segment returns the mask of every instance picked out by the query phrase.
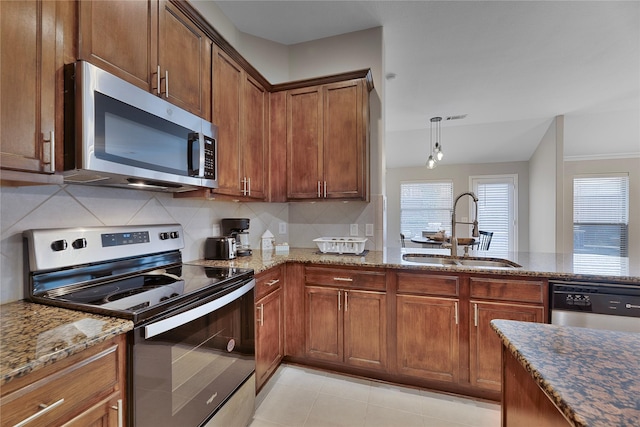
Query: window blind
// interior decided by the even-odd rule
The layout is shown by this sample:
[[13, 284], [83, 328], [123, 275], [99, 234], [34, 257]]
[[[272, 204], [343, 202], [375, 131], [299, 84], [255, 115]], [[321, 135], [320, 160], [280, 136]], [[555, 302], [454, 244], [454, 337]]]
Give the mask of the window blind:
[[421, 236], [422, 231], [426, 230], [429, 224], [440, 224], [440, 229], [445, 229], [449, 235], [451, 232], [451, 215], [453, 199], [453, 183], [450, 181], [434, 181], [430, 182], [401, 182], [400, 207], [401, 219], [400, 230], [408, 238], [415, 236]]
[[573, 181], [573, 207], [574, 253], [609, 255], [627, 257], [628, 253], [628, 239], [629, 183], [628, 174], [618, 176], [601, 176], [575, 177]]
[[511, 222], [510, 213], [512, 210], [512, 196], [511, 185], [506, 182], [490, 182], [486, 183], [478, 182], [477, 185], [476, 195], [478, 198], [478, 217], [479, 229], [485, 231], [490, 231], [494, 233], [489, 248], [489, 252], [494, 255], [506, 256], [509, 251], [509, 235]]

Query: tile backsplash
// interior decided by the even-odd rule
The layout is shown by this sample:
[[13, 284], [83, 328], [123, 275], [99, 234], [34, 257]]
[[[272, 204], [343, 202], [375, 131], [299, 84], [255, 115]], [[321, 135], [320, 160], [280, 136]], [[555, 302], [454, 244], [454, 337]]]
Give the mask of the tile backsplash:
[[[293, 247], [314, 247], [313, 238], [325, 236], [349, 236], [349, 224], [358, 223], [360, 237], [365, 235], [365, 224], [374, 224], [374, 237], [368, 237], [367, 250], [382, 249], [382, 208], [381, 197], [372, 197], [372, 203], [356, 202], [281, 203], [241, 203], [199, 199], [175, 198], [170, 194], [110, 188], [73, 185], [50, 185], [23, 187], [1, 187], [0, 192], [0, 219], [1, 231], [0, 254], [0, 304], [23, 299], [23, 247], [22, 232], [27, 229], [117, 225], [181, 223], [186, 238], [183, 259], [187, 261], [203, 258], [204, 240], [213, 235], [213, 226], [219, 224], [220, 219], [229, 217], [250, 218], [250, 242], [252, 247], [259, 248], [261, 235], [268, 229], [274, 234], [277, 243], [287, 242]], [[287, 234], [279, 234], [279, 223], [287, 223]]]

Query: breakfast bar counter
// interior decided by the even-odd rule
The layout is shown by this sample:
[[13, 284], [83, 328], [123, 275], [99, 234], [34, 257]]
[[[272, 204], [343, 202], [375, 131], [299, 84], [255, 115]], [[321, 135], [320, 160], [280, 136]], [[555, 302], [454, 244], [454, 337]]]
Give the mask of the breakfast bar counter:
[[598, 427], [611, 426], [637, 426], [640, 419], [640, 334], [493, 319], [491, 326], [503, 342], [503, 426], [520, 425], [565, 425]]

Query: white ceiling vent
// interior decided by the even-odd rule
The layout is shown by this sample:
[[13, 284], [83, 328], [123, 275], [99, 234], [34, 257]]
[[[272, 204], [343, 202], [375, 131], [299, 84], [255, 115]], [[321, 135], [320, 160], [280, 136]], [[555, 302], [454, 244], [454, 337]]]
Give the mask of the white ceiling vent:
[[447, 116], [446, 119], [446, 121], [456, 120], [460, 120], [466, 118], [467, 116], [467, 114], [462, 114], [464, 115]]

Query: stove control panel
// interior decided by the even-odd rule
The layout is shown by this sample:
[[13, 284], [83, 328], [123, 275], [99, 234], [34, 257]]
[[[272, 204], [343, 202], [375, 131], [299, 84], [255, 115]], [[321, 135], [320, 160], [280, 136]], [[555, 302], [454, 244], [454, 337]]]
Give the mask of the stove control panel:
[[123, 258], [184, 249], [183, 230], [181, 224], [154, 224], [152, 225], [113, 226], [56, 229], [37, 229], [24, 231], [23, 236], [28, 247], [29, 259], [29, 270], [33, 272], [37, 271], [50, 270]]

